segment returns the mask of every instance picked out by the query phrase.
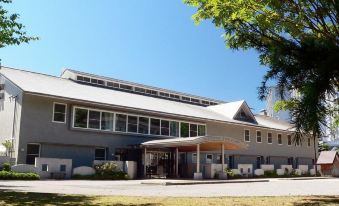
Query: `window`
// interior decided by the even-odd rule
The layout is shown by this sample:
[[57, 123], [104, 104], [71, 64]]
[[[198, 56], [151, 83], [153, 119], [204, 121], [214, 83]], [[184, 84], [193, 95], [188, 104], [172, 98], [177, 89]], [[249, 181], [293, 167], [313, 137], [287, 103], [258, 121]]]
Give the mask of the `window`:
[[197, 163], [197, 155], [198, 154], [194, 153], [192, 155], [192, 163]]
[[212, 163], [213, 161], [213, 154], [206, 154], [206, 163]]
[[90, 82], [90, 78], [88, 77], [83, 77], [83, 81], [88, 82]]
[[179, 95], [171, 94], [170, 93], [170, 97], [174, 99], [180, 99], [180, 96]]
[[156, 135], [160, 135], [160, 119], [151, 119], [151, 121], [150, 134]]
[[191, 99], [191, 98], [183, 96], [182, 95], [182, 100], [185, 101], [190, 101]]
[[66, 104], [54, 103], [53, 114], [53, 122], [65, 123], [66, 121], [66, 108], [67, 108]]
[[42, 166], [41, 170], [45, 172], [49, 171], [48, 170], [48, 164], [42, 164]]
[[100, 85], [104, 85], [106, 83], [102, 80], [98, 80], [98, 84]]
[[89, 114], [89, 116], [88, 127], [92, 129], [100, 129], [100, 119], [101, 113], [98, 111], [91, 111], [90, 109]]
[[272, 134], [273, 133], [268, 133], [267, 136], [267, 140], [268, 144], [272, 144], [273, 143]]
[[121, 84], [120, 83], [120, 88], [123, 89], [128, 90], [132, 90], [132, 86]]
[[169, 97], [169, 93], [159, 92], [159, 96], [165, 97]]
[[196, 103], [200, 103], [200, 100], [198, 99], [191, 98], [191, 102]]
[[257, 143], [261, 143], [262, 141], [261, 135], [261, 131], [257, 131], [256, 134], [256, 139]]
[[308, 140], [308, 147], [312, 146], [311, 145], [311, 138], [306, 139]]
[[179, 137], [179, 122], [173, 121], [171, 121], [170, 124], [170, 136], [175, 137]]
[[135, 92], [141, 93], [145, 93], [146, 92], [144, 88], [136, 87], [135, 88]]
[[145, 134], [149, 134], [149, 118], [143, 117], [139, 117], [138, 133]]
[[157, 91], [151, 90], [146, 89], [146, 94], [155, 95], [157, 95]]
[[95, 148], [95, 160], [106, 160], [106, 149], [104, 148]]
[[101, 114], [101, 130], [112, 131], [113, 131], [113, 123], [114, 117], [113, 113], [103, 112]]
[[165, 120], [161, 120], [161, 135], [165, 136], [169, 136], [169, 121]]
[[66, 172], [66, 165], [62, 164], [61, 166], [60, 164], [60, 172]]
[[40, 156], [40, 145], [38, 144], [27, 144], [27, 149], [26, 160], [26, 164], [35, 164], [35, 158]]
[[77, 80], [80, 81], [84, 81], [84, 77], [82, 76], [77, 76]]
[[198, 131], [196, 130], [198, 130], [198, 126], [195, 124], [190, 124], [190, 137], [196, 137], [198, 135]]
[[98, 82], [98, 80], [97, 79], [93, 79], [92, 77], [91, 82], [92, 83], [97, 84]]
[[205, 136], [206, 134], [206, 126], [204, 125], [198, 125], [198, 136]]
[[182, 122], [180, 126], [180, 131], [181, 129], [180, 134], [180, 136], [183, 137], [189, 137], [189, 123], [186, 123]]
[[244, 141], [246, 142], [250, 142], [250, 131], [249, 130], [245, 130], [244, 135]]
[[74, 127], [83, 128], [87, 128], [87, 122], [88, 114], [88, 110], [86, 109], [75, 108]]
[[278, 137], [278, 144], [281, 145], [282, 145], [282, 135], [280, 134], [279, 133], [277, 139]]
[[126, 132], [126, 131], [127, 115], [121, 114], [116, 114], [116, 123], [115, 130], [118, 131], [122, 132]]
[[138, 125], [138, 117], [136, 116], [130, 116], [129, 114], [128, 119], [128, 130], [127, 128], [128, 132], [130, 132], [137, 133]]
[[202, 100], [202, 104], [209, 105], [209, 101]]
[[292, 144], [292, 140], [291, 135], [287, 135], [288, 143], [289, 146], [293, 145]]

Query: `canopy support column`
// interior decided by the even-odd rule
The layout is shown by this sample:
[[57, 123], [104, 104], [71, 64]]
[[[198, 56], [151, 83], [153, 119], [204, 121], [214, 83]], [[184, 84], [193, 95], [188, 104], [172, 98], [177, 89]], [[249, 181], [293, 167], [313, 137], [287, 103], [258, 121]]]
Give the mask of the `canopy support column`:
[[222, 161], [221, 159], [222, 167], [222, 172], [226, 171], [225, 170], [225, 164], [224, 166], [225, 162], [224, 145], [225, 147], [224, 143], [222, 143], [221, 148], [222, 157], [221, 155]]
[[146, 179], [147, 175], [146, 162], [146, 158], [147, 160], [146, 156], [147, 150], [145, 146], [144, 151], [144, 176]]
[[196, 173], [194, 173], [194, 179], [202, 179], [202, 173], [200, 173], [200, 144], [197, 144], [197, 156], [196, 160], [197, 158], [196, 163], [197, 165], [196, 169]]

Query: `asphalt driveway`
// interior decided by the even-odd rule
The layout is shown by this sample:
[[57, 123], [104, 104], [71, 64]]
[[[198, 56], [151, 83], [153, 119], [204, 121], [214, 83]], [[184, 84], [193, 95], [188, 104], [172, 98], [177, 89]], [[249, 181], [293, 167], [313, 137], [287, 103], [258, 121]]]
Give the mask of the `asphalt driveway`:
[[295, 196], [320, 195], [339, 195], [339, 178], [335, 179], [323, 179], [301, 180], [285, 180], [272, 179], [267, 182], [235, 183], [213, 184], [191, 185], [174, 185], [168, 186], [152, 184], [141, 184], [142, 180], [118, 181], [95, 181], [73, 180], [55, 181], [51, 180], [35, 181], [0, 181], [0, 190], [10, 190], [26, 192], [52, 193], [69, 194], [98, 195], [138, 196], [147, 196], [198, 197], [234, 196], [287, 196], [291, 195]]

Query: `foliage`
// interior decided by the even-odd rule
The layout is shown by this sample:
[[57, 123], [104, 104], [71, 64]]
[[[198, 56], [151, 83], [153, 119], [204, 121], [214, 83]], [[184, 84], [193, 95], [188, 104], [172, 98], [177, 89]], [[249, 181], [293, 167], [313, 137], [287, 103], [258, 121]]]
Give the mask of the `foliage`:
[[116, 163], [112, 162], [108, 162], [100, 164], [94, 166], [94, 168], [96, 172], [96, 174], [91, 176], [77, 176], [73, 177], [76, 178], [80, 179], [82, 178], [89, 179], [106, 179], [111, 180], [128, 179], [128, 175], [124, 172], [119, 170], [118, 166]]
[[209, 19], [217, 26], [224, 30], [224, 36], [227, 46], [233, 49], [254, 49], [258, 51], [261, 64], [269, 67], [259, 89], [259, 99], [265, 99], [268, 93], [268, 84], [270, 80], [276, 80], [282, 99], [285, 90], [297, 90], [301, 95], [295, 99], [291, 113], [297, 132], [296, 141], [300, 141], [303, 133], [311, 134], [315, 137], [320, 137], [324, 116], [330, 111], [326, 102], [328, 95], [334, 95], [339, 86], [339, 60], [339, 30], [338, 21], [339, 1], [317, 0], [282, 1], [276, 0], [236, 0], [232, 1], [224, 0], [183, 0], [186, 4], [196, 7], [198, 11], [192, 16], [196, 23]]
[[330, 149], [329, 145], [323, 142], [319, 142], [318, 146], [318, 150], [319, 152], [324, 151], [329, 151]]
[[273, 177], [277, 177], [277, 175], [276, 171], [272, 170], [274, 171], [264, 171], [264, 177], [273, 178]]
[[4, 140], [6, 141], [1, 144], [6, 148], [6, 156], [9, 156], [11, 149], [12, 151], [12, 146], [13, 146], [11, 141], [9, 140]]
[[11, 165], [8, 163], [4, 163], [2, 167], [2, 170], [5, 171], [10, 172], [11, 170]]
[[74, 175], [73, 174], [72, 179], [83, 180], [127, 180], [129, 179], [128, 175], [124, 172], [120, 171], [110, 174], [100, 175], [101, 174], [87, 175]]
[[0, 48], [2, 48], [9, 45], [18, 45], [22, 43], [27, 43], [32, 40], [37, 40], [38, 38], [37, 37], [33, 37], [27, 36], [27, 33], [23, 30], [25, 26], [17, 21], [19, 18], [19, 14], [10, 14], [4, 9], [3, 5], [6, 4], [12, 3], [12, 0], [0, 0]]
[[38, 174], [32, 173], [21, 173], [10, 171], [0, 171], [0, 180], [39, 180], [40, 178]]

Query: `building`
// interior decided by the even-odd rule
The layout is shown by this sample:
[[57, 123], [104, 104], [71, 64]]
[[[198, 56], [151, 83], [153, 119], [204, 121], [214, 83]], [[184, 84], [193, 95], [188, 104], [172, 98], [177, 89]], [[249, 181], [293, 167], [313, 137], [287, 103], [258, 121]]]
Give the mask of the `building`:
[[282, 165], [292, 165], [296, 167], [301, 164], [312, 166], [313, 162], [313, 142], [311, 138], [305, 139], [305, 144], [295, 146], [292, 142], [293, 129], [291, 124], [262, 115], [254, 115], [245, 101], [227, 102], [109, 78], [67, 69], [58, 77], [10, 68], [2, 67], [0, 71], [1, 79], [0, 122], [0, 143], [7, 139], [11, 139], [14, 145], [12, 154], [18, 164], [34, 164], [35, 157], [72, 159], [73, 167], [84, 166], [91, 166], [94, 160], [123, 160], [136, 161], [138, 166], [138, 176], [144, 176], [148, 173], [155, 173], [161, 176], [171, 176], [192, 177], [194, 173], [207, 173], [213, 163], [220, 167], [238, 168], [240, 164], [249, 164], [253, 169], [260, 168], [261, 164], [274, 164], [277, 169]]
[[[270, 90], [269, 91], [266, 100], [266, 108], [265, 108], [267, 115], [275, 119], [282, 120], [289, 122], [291, 121], [291, 118], [290, 111], [286, 110], [287, 111], [274, 111], [274, 106], [276, 102], [282, 100], [278, 87], [274, 86], [273, 86], [268, 89]], [[326, 142], [331, 147], [338, 147], [339, 145], [339, 128], [333, 128], [332, 129], [331, 124], [332, 126], [335, 120], [333, 116], [330, 115], [326, 116], [325, 121], [327, 126], [323, 126], [322, 128], [323, 132], [323, 136], [321, 137], [321, 141]], [[328, 106], [333, 107], [338, 104], [339, 93], [337, 92], [338, 93], [334, 96], [327, 95], [328, 102]], [[294, 90], [290, 91], [285, 91], [284, 94], [284, 99], [298, 98], [299, 94]]]

